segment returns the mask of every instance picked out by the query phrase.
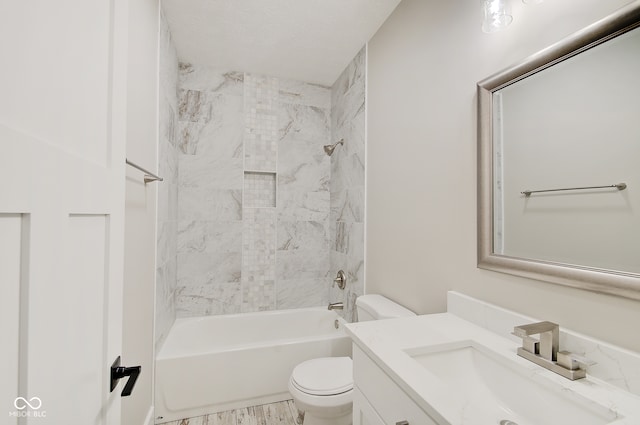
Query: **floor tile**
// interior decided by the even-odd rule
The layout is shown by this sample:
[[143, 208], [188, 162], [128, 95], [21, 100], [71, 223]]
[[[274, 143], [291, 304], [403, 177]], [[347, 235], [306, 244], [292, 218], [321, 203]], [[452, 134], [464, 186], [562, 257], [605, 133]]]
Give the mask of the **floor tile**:
[[207, 417], [209, 421], [201, 425], [237, 425], [236, 416], [236, 410], [231, 411], [227, 411], [209, 415]]
[[297, 417], [297, 410], [292, 400], [285, 401], [227, 411], [198, 417], [182, 419], [177, 421], [163, 423], [160, 425], [297, 425], [295, 421]]
[[263, 408], [268, 425], [295, 425], [291, 412], [291, 410], [287, 401], [275, 403], [264, 405]]

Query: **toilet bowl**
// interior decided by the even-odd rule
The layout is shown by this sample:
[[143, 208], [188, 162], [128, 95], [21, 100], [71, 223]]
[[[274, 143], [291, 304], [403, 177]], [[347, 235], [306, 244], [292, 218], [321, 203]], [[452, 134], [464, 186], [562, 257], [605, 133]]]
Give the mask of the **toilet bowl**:
[[[296, 366], [291, 375], [288, 386], [299, 414], [296, 420], [298, 424], [311, 425], [352, 425], [352, 403], [353, 385], [352, 360], [348, 357], [324, 357], [305, 361]], [[415, 316], [413, 312], [379, 295], [365, 295], [357, 298], [356, 303], [359, 321], [376, 320], [404, 317]]]
[[326, 357], [308, 360], [296, 366], [289, 380], [289, 390], [293, 397], [297, 408], [300, 413], [304, 412], [304, 425], [351, 425], [353, 383], [352, 362], [349, 357]]

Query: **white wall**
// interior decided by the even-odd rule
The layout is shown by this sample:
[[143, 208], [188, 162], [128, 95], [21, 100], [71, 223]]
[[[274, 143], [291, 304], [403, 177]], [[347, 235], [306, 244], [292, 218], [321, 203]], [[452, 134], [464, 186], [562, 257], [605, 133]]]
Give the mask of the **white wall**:
[[514, 22], [507, 30], [491, 35], [481, 33], [480, 1], [457, 0], [442, 2], [404, 0], [370, 42], [368, 51], [367, 228], [367, 292], [383, 294], [420, 313], [445, 311], [446, 290], [453, 289], [525, 314], [558, 322], [563, 326], [640, 352], [640, 339], [629, 336], [631, 325], [640, 322], [640, 302], [593, 293], [478, 269], [476, 263], [476, 82], [561, 39], [565, 36], [607, 15], [629, 1], [556, 0], [534, 5], [513, 1]]
[[[123, 332], [123, 346], [122, 361], [125, 366], [142, 365], [142, 371], [132, 395], [122, 399], [122, 424], [143, 425], [153, 403], [153, 367], [154, 363], [153, 340], [154, 297], [155, 293], [156, 207], [157, 188], [162, 182], [144, 184], [143, 173], [127, 166], [125, 225], [125, 258]], [[127, 149], [126, 154], [128, 159], [152, 171], [156, 169], [157, 159], [157, 120], [158, 30], [158, 0], [145, 0], [130, 2], [129, 31], [129, 44]]]

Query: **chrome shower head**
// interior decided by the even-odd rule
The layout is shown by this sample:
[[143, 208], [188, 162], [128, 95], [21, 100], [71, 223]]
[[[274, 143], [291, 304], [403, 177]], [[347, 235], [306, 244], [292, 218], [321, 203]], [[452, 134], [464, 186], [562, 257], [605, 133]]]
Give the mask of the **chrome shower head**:
[[324, 148], [325, 153], [329, 156], [331, 156], [333, 153], [335, 149], [338, 144], [343, 145], [344, 143], [344, 139], [340, 139], [339, 141], [332, 145], [325, 145]]

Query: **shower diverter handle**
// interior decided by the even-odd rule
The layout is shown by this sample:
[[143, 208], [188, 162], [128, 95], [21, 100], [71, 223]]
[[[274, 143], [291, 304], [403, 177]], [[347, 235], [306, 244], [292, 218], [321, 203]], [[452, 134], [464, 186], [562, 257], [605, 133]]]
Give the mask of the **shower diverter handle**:
[[343, 290], [345, 288], [347, 280], [345, 272], [343, 270], [339, 270], [336, 277], [333, 281], [334, 286], [335, 285], [337, 284], [339, 289]]

